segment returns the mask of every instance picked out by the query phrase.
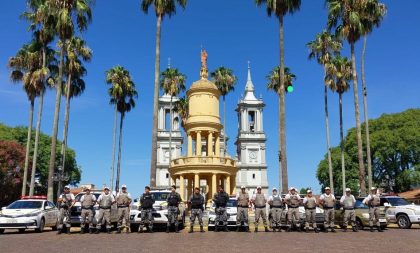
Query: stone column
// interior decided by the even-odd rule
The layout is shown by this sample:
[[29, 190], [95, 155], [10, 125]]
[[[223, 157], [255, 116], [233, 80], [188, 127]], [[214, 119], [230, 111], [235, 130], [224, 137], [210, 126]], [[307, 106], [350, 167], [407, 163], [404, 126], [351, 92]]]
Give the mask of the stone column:
[[216, 136], [215, 151], [215, 155], [216, 157], [220, 157], [220, 134], [217, 134]]
[[200, 187], [200, 181], [199, 174], [197, 173], [195, 174], [194, 175], [194, 189], [196, 187]]
[[196, 154], [197, 156], [201, 156], [202, 154], [201, 149], [202, 151], [201, 135], [201, 131], [197, 131], [196, 136]]
[[255, 120], [255, 127], [256, 125], [255, 130], [256, 132], [261, 130], [260, 127], [260, 110], [256, 110], [255, 113], [256, 111]]
[[187, 145], [188, 145], [187, 155], [188, 157], [192, 157], [192, 137], [190, 132], [188, 132], [188, 141]]
[[210, 156], [213, 156], [213, 133], [211, 130], [208, 135], [207, 146], [208, 154], [206, 155]]
[[192, 177], [187, 177], [187, 199], [191, 196], [194, 191], [193, 190], [193, 181]]
[[230, 196], [231, 192], [230, 177], [230, 176], [231, 175], [227, 175], [225, 181], [225, 186], [226, 188], [225, 190]]
[[185, 185], [184, 176], [182, 175], [181, 174], [179, 178], [180, 180], [180, 195], [183, 200], [186, 200], [185, 195], [185, 187], [184, 183]]
[[215, 172], [213, 175], [212, 173], [212, 183], [211, 196], [210, 195], [211, 199], [216, 192], [217, 190], [217, 176]]

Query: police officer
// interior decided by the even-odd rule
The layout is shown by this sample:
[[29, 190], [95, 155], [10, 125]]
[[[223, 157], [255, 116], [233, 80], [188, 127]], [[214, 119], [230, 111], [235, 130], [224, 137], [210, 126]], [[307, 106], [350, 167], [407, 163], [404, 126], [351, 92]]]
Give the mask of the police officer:
[[379, 220], [380, 210], [380, 196], [377, 192], [377, 188], [372, 186], [371, 190], [371, 194], [368, 195], [363, 201], [363, 203], [369, 206], [369, 220], [370, 232], [374, 232], [373, 226], [376, 224], [378, 232], [384, 232], [381, 228]]
[[276, 232], [276, 228], [280, 233], [281, 231], [281, 220], [283, 209], [283, 200], [279, 194], [276, 188], [273, 188], [272, 193], [272, 194], [269, 198], [268, 203], [270, 206], [270, 212], [271, 222], [273, 230], [273, 232]]
[[246, 192], [246, 188], [245, 186], [241, 186], [241, 190], [237, 195], [236, 197], [237, 201], [237, 230], [235, 231], [239, 232], [242, 225], [242, 223], [248, 233], [249, 231], [248, 217], [249, 201], [250, 201], [248, 192]]
[[350, 220], [352, 224], [352, 230], [357, 233], [356, 225], [355, 212], [354, 207], [356, 202], [355, 197], [351, 194], [351, 190], [350, 188], [346, 188], [346, 193], [345, 195], [341, 197], [340, 202], [341, 205], [344, 209], [344, 219], [343, 226], [344, 224], [343, 232], [347, 232], [348, 221]]
[[320, 196], [320, 203], [322, 204], [324, 211], [324, 228], [325, 228], [324, 232], [328, 233], [328, 228], [330, 228], [331, 232], [335, 232], [334, 217], [335, 219], [335, 207], [334, 209], [336, 198], [335, 200], [335, 196], [331, 193], [331, 191], [330, 187], [325, 187], [325, 193]]
[[287, 232], [290, 232], [292, 227], [293, 219], [295, 219], [296, 223], [297, 230], [301, 232], [300, 223], [300, 218], [299, 207], [301, 199], [299, 195], [294, 187], [290, 187], [288, 195], [286, 193], [285, 200], [288, 206], [288, 213], [287, 211], [288, 216], [287, 223]]
[[172, 185], [171, 189], [171, 193], [169, 194], [167, 198], [168, 210], [168, 219], [166, 233], [169, 233], [171, 225], [175, 225], [175, 232], [178, 233], [178, 229], [179, 224], [178, 223], [179, 205], [182, 200], [180, 194], [176, 192], [176, 186]]
[[213, 199], [214, 202], [216, 206], [215, 213], [216, 211], [215, 226], [215, 232], [219, 232], [218, 228], [220, 224], [220, 222], [222, 222], [224, 229], [225, 232], [228, 232], [227, 222], [228, 218], [226, 207], [229, 200], [229, 196], [224, 190], [223, 186], [219, 185], [218, 192], [214, 194]]
[[257, 186], [257, 192], [253, 195], [252, 200], [251, 200], [254, 206], [255, 210], [255, 232], [258, 232], [259, 219], [262, 218], [265, 229], [265, 232], [269, 232], [267, 225], [266, 210], [266, 206], [267, 200], [265, 196], [261, 191], [261, 186]]
[[194, 188], [194, 192], [190, 197], [188, 203], [190, 210], [191, 208], [190, 224], [190, 228], [189, 233], [193, 233], [193, 229], [196, 217], [198, 220], [200, 227], [200, 232], [204, 232], [202, 219], [204, 207], [204, 198], [200, 193], [200, 189], [197, 187]]
[[316, 212], [317, 200], [313, 195], [311, 189], [307, 190], [307, 195], [304, 197], [303, 202], [305, 209], [306, 222], [305, 225], [305, 230], [308, 234], [309, 230], [309, 223], [311, 223], [312, 227], [317, 234], [319, 232], [317, 228], [316, 219]]
[[106, 186], [105, 185], [103, 193], [98, 197], [97, 202], [99, 205], [99, 212], [97, 224], [97, 228], [96, 233], [98, 234], [100, 231], [102, 224], [106, 224], [106, 229], [108, 234], [112, 233], [111, 232], [111, 222], [110, 218], [111, 212], [111, 206], [115, 203], [115, 199], [113, 195], [110, 193], [110, 189]]
[[58, 221], [58, 230], [57, 234], [61, 234], [62, 233], [63, 225], [65, 225], [67, 234], [70, 234], [71, 223], [70, 220], [70, 210], [72, 206], [73, 206], [75, 202], [75, 198], [73, 194], [69, 192], [71, 191], [69, 186], [65, 186], [64, 188], [64, 192], [60, 195], [58, 199], [59, 211], [60, 211]]
[[141, 195], [140, 200], [141, 216], [141, 220], [138, 232], [141, 233], [143, 232], [143, 228], [146, 223], [147, 227], [147, 228], [149, 232], [153, 233], [153, 214], [152, 216], [153, 210], [153, 205], [155, 202], [154, 196], [150, 193], [150, 188], [151, 187], [147, 186], [145, 188], [145, 192]]
[[96, 199], [95, 195], [91, 194], [90, 189], [86, 187], [85, 191], [84, 189], [85, 193], [80, 199], [81, 207], [82, 208], [81, 213], [81, 228], [80, 233], [84, 235], [86, 223], [90, 224], [89, 225], [89, 233], [92, 233], [94, 228], [93, 221], [93, 207], [96, 203]]
[[129, 233], [130, 222], [129, 221], [130, 209], [130, 205], [132, 201], [131, 195], [127, 191], [127, 187], [124, 183], [121, 188], [121, 192], [118, 193], [116, 197], [117, 206], [118, 210], [118, 226], [117, 233], [121, 233], [121, 231], [125, 228], [126, 228], [126, 232]]

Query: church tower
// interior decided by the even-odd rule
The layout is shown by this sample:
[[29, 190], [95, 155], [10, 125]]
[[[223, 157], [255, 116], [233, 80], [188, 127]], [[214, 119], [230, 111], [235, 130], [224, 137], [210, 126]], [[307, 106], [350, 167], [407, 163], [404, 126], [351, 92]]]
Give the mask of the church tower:
[[267, 167], [266, 160], [266, 137], [263, 128], [263, 109], [265, 105], [262, 99], [257, 99], [254, 94], [254, 86], [252, 82], [250, 68], [248, 63], [248, 75], [244, 95], [239, 102], [236, 110], [238, 114], [238, 134], [236, 142], [237, 148], [238, 164], [237, 162], [238, 172], [236, 178], [237, 191], [239, 191], [241, 186], [244, 185], [250, 193], [256, 191], [257, 186], [261, 186], [264, 193], [268, 193]]
[[[172, 159], [180, 157], [182, 152], [182, 142], [183, 140], [180, 127], [181, 123], [181, 119], [177, 112], [172, 110], [172, 115], [170, 115], [170, 95], [165, 94], [159, 98], [158, 107], [158, 125], [157, 148], [156, 185], [157, 188], [168, 188], [171, 182], [171, 178], [168, 171], [169, 163], [169, 146], [170, 124], [171, 119], [172, 121]], [[178, 101], [178, 97], [172, 97], [172, 107], [174, 107], [175, 102]]]

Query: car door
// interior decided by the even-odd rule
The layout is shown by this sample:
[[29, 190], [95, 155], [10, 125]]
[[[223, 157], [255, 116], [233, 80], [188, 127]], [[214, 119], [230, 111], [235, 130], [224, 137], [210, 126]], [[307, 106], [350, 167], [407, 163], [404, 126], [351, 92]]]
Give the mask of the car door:
[[55, 226], [57, 222], [58, 218], [58, 209], [56, 207], [52, 202], [48, 201], [48, 206], [51, 208], [48, 210], [49, 216], [49, 223], [51, 226]]

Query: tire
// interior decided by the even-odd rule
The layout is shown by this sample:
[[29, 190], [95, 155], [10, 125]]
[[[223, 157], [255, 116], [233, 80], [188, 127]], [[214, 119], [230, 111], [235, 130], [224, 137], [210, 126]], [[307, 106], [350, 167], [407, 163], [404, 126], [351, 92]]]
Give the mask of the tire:
[[403, 229], [407, 229], [411, 228], [412, 225], [407, 215], [403, 214], [402, 214], [398, 216], [397, 217], [397, 223], [399, 227]]
[[356, 218], [356, 224], [357, 230], [363, 230], [364, 228], [362, 221], [358, 218]]
[[25, 228], [22, 228], [18, 229], [19, 233], [24, 233], [26, 229]]
[[45, 224], [45, 220], [42, 218], [39, 226], [36, 230], [35, 228], [35, 232], [40, 233], [42, 233], [44, 230]]
[[6, 229], [0, 229], [0, 234], [3, 234], [5, 230]]

